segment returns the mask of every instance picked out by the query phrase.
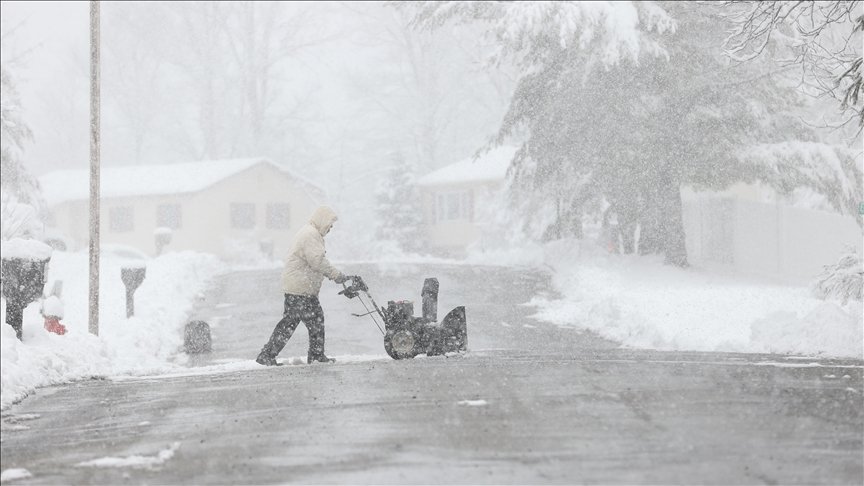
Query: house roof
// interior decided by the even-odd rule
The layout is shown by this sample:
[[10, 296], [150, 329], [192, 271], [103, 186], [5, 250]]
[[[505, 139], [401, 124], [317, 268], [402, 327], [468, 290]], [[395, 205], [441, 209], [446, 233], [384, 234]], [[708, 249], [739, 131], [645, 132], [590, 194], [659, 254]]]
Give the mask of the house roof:
[[512, 146], [501, 146], [488, 151], [477, 158], [469, 157], [434, 171], [420, 178], [416, 184], [422, 186], [432, 186], [471, 182], [503, 181], [506, 176], [507, 170], [517, 148]]
[[[103, 167], [100, 172], [100, 189], [102, 198], [145, 196], [194, 193], [259, 164], [268, 164], [300, 182], [314, 197], [324, 192], [320, 187], [296, 174], [289, 169], [266, 158], [249, 158], [245, 159], [228, 159], [159, 165], [142, 165], [118, 167]], [[42, 175], [39, 180], [47, 205], [53, 205], [68, 201], [85, 200], [89, 198], [89, 170], [61, 170]]]

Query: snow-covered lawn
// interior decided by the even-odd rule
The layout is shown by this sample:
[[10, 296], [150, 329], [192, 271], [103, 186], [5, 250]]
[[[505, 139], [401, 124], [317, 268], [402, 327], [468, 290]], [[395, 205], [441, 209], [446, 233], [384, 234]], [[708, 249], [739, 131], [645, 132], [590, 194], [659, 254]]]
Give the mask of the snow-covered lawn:
[[222, 269], [223, 264], [211, 255], [189, 252], [170, 253], [147, 261], [147, 276], [135, 295], [135, 316], [127, 320], [125, 312], [125, 289], [120, 278], [120, 269], [124, 262], [117, 258], [104, 257], [101, 264], [100, 320], [99, 337], [88, 333], [88, 262], [86, 253], [53, 252], [48, 275], [48, 289], [52, 288], [52, 280], [63, 280], [62, 298], [66, 308], [63, 323], [69, 330], [62, 336], [45, 332], [37, 301], [24, 310], [23, 342], [17, 340], [13, 329], [5, 323], [5, 299], [2, 305], [2, 333], [0, 337], [0, 361], [2, 365], [0, 405], [3, 409], [38, 387], [96, 376], [143, 374], [176, 370], [187, 357], [179, 352], [183, 343], [183, 327], [194, 312], [196, 298], [204, 289], [209, 279]]
[[862, 333], [862, 304], [854, 301], [843, 307], [836, 301], [824, 301], [813, 297], [808, 286], [785, 284], [766, 279], [713, 273], [699, 268], [683, 270], [662, 265], [661, 260], [646, 257], [605, 255], [592, 249], [578, 257], [577, 242], [562, 242], [545, 247], [545, 262], [553, 271], [553, 285], [562, 298], [536, 297], [531, 302], [537, 309], [537, 318], [563, 326], [589, 329], [629, 347], [668, 350], [718, 351], [757, 353], [784, 353], [800, 355], [862, 358], [864, 339]]

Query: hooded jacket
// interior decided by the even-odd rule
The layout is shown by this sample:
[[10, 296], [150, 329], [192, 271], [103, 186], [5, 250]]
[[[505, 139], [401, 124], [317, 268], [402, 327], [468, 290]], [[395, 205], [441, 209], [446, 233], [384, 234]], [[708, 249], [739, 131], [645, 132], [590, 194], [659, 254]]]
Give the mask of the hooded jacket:
[[337, 219], [335, 212], [329, 207], [322, 206], [314, 211], [309, 222], [298, 231], [294, 243], [286, 260], [283, 276], [283, 292], [287, 294], [314, 296], [318, 295], [324, 277], [334, 280], [344, 275], [329, 263], [325, 255], [324, 237]]

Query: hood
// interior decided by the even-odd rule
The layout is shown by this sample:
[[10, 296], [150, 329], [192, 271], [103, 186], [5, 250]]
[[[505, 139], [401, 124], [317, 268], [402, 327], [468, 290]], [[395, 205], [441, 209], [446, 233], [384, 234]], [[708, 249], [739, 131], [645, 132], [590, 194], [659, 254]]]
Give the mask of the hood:
[[326, 235], [333, 224], [338, 218], [334, 211], [330, 207], [324, 206], [319, 206], [313, 213], [310, 218], [310, 222], [318, 231], [322, 236]]

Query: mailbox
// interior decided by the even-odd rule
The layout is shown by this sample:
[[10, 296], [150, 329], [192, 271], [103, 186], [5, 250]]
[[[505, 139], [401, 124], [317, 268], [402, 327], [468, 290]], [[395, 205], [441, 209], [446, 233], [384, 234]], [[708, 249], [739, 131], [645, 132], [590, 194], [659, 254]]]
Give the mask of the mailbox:
[[42, 296], [45, 281], [46, 266], [51, 257], [41, 260], [33, 260], [18, 258], [3, 258], [0, 267], [0, 277], [2, 281], [3, 296], [7, 299], [6, 321], [14, 329], [19, 340], [22, 339], [23, 311], [28, 305]]
[[134, 316], [134, 293], [143, 281], [146, 275], [146, 267], [136, 267], [134, 268], [121, 268], [121, 278], [126, 288], [126, 302], [127, 318]]

